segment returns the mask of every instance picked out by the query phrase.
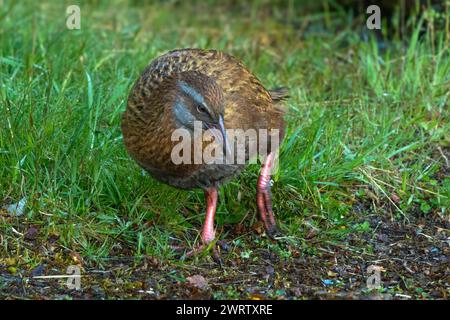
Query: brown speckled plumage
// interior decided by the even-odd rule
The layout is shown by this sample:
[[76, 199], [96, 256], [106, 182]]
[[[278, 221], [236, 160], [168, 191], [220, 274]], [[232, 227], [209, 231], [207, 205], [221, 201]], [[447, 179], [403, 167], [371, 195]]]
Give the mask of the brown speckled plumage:
[[[243, 170], [244, 164], [174, 164], [171, 158], [171, 152], [178, 141], [171, 141], [172, 132], [181, 126], [180, 121], [186, 121], [186, 110], [196, 113], [193, 102], [185, 102], [185, 92], [193, 101], [197, 91], [208, 108], [209, 117], [216, 120], [220, 118], [223, 129], [256, 129], [279, 130], [280, 144], [284, 134], [283, 108], [280, 106], [287, 95], [287, 90], [281, 89], [270, 91], [266, 90], [259, 80], [239, 61], [230, 55], [216, 50], [182, 49], [169, 52], [153, 60], [144, 71], [130, 92], [127, 107], [122, 119], [122, 128], [125, 145], [131, 156], [155, 178], [172, 186], [185, 189], [200, 188], [205, 190], [208, 201], [207, 217], [202, 235], [203, 242], [208, 244], [214, 237], [213, 220], [217, 198], [217, 186]], [[258, 181], [258, 205], [262, 219], [268, 231], [273, 231], [275, 227], [270, 201], [269, 188], [270, 175], [266, 171], [265, 176]], [[183, 109], [178, 109], [180, 99], [184, 101]], [[180, 84], [185, 84], [188, 89], [180, 90]], [[247, 155], [247, 159], [257, 154]], [[269, 153], [277, 151], [268, 149]], [[203, 114], [197, 113], [198, 118]], [[270, 141], [267, 144], [270, 149]], [[248, 142], [246, 148], [248, 154]]]
[[[264, 88], [260, 82], [243, 64], [233, 57], [217, 50], [184, 49], [172, 51], [157, 58], [146, 68], [134, 86], [129, 96], [127, 108], [122, 121], [122, 129], [126, 147], [135, 160], [156, 178], [176, 187], [188, 189], [198, 187], [205, 188], [219, 183], [242, 170], [243, 165], [198, 165], [194, 164], [180, 165], [173, 164], [170, 157], [172, 149], [177, 142], [170, 141], [171, 133], [177, 127], [170, 111], [170, 105], [164, 103], [165, 99], [172, 94], [175, 78], [182, 73], [202, 74], [212, 78], [218, 86], [212, 90], [219, 90], [225, 101], [224, 119], [226, 128], [246, 129], [280, 129], [280, 139], [284, 133], [283, 112], [281, 108], [277, 108], [268, 90]], [[212, 85], [208, 82], [203, 82], [205, 86]], [[275, 97], [281, 101], [282, 95]]]

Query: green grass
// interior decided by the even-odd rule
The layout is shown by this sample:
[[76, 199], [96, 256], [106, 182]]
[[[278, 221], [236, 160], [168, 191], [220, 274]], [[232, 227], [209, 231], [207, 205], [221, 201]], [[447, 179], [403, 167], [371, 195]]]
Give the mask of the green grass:
[[[29, 225], [39, 226], [42, 238], [58, 235], [57, 244], [79, 254], [89, 263], [102, 264], [102, 259], [126, 253], [131, 256], [152, 255], [173, 260], [173, 252], [168, 245], [175, 238], [190, 244], [204, 216], [203, 197], [200, 191], [184, 192], [160, 184], [144, 174], [124, 150], [119, 124], [130, 87], [150, 60], [169, 50], [184, 47], [213, 48], [226, 51], [241, 59], [267, 87], [289, 86], [290, 93], [287, 135], [281, 150], [280, 167], [273, 190], [275, 211], [287, 240], [307, 246], [301, 241], [312, 225], [328, 241], [338, 241], [344, 232], [367, 231], [359, 217], [373, 212], [405, 220], [412, 214], [448, 216], [450, 179], [439, 174], [448, 166], [449, 122], [450, 63], [448, 21], [446, 29], [432, 28], [428, 17], [408, 22], [412, 33], [400, 41], [397, 34], [387, 40], [387, 49], [379, 49], [375, 36], [364, 42], [351, 25], [365, 22], [344, 13], [296, 15], [278, 7], [271, 11], [267, 1], [257, 1], [241, 10], [223, 10], [177, 3], [143, 5], [136, 1], [86, 1], [81, 3], [81, 30], [68, 30], [65, 26], [65, 3], [56, 1], [36, 2], [4, 1], [0, 13], [0, 204], [14, 203], [24, 197], [28, 199], [25, 216], [10, 219], [4, 211], [0, 216], [0, 257], [20, 257], [25, 264], [35, 265], [43, 258], [23, 242], [14, 231], [24, 232]], [[219, 227], [256, 220], [255, 187], [259, 166], [253, 166], [220, 190], [221, 199], [216, 222]], [[362, 203], [365, 209], [356, 215], [354, 207]], [[394, 192], [400, 200], [391, 201]], [[274, 246], [263, 241], [262, 246]]]

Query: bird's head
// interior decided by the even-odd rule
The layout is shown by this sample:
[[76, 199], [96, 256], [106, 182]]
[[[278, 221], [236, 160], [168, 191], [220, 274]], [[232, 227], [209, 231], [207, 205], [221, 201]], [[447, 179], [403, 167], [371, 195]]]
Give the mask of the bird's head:
[[[189, 130], [194, 130], [194, 125], [196, 121], [201, 122], [203, 130], [207, 130], [212, 129], [211, 132], [215, 137], [216, 140], [222, 141], [225, 152], [228, 147], [228, 140], [227, 142], [224, 120], [224, 112], [225, 102], [222, 90], [213, 78], [198, 72], [185, 72], [179, 74], [175, 81], [175, 93], [172, 108], [172, 113], [175, 121], [178, 127], [183, 127]], [[217, 135], [217, 131], [220, 132], [221, 137]]]

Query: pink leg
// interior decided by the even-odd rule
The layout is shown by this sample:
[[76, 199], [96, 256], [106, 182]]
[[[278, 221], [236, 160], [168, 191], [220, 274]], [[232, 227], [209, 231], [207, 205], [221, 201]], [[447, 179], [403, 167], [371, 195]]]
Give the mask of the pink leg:
[[273, 238], [273, 237], [276, 232], [276, 224], [272, 208], [270, 189], [271, 172], [270, 172], [273, 165], [274, 158], [274, 154], [272, 151], [266, 158], [262, 166], [259, 178], [257, 184], [257, 205], [259, 210], [260, 216], [265, 228], [268, 235]]
[[[217, 205], [218, 195], [217, 188], [213, 187], [205, 191], [206, 200], [207, 204], [205, 222], [202, 231], [201, 236], [202, 244], [187, 253], [187, 257], [192, 256], [201, 251], [210, 243], [215, 239], [214, 220]], [[214, 257], [219, 260], [218, 255], [215, 248], [213, 248]]]
[[206, 214], [205, 221], [202, 232], [201, 237], [204, 244], [208, 244], [214, 240], [215, 236], [214, 223], [214, 219], [217, 205], [218, 193], [216, 188], [211, 188], [207, 190], [206, 189], [205, 193], [207, 204]]

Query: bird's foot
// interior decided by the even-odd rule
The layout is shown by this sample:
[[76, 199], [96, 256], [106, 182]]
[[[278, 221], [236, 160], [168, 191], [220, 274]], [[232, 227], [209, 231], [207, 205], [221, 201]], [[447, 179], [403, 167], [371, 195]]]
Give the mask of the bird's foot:
[[[207, 250], [212, 249], [212, 256], [217, 262], [221, 263], [220, 255], [217, 249], [217, 245], [221, 245], [221, 241], [215, 240], [214, 217], [216, 210], [218, 195], [217, 188], [213, 187], [205, 190], [205, 195], [207, 203], [207, 207], [206, 211], [205, 222], [202, 229], [201, 236], [201, 244], [192, 249], [185, 254], [185, 257], [191, 257], [196, 255]], [[173, 249], [178, 250], [182, 249], [182, 247], [176, 247]]]
[[185, 246], [171, 246], [172, 249], [176, 251], [182, 252], [184, 253], [184, 257], [189, 258], [205, 253], [211, 250], [211, 255], [215, 262], [222, 264], [221, 253], [223, 251], [229, 251], [229, 245], [225, 241], [221, 240], [214, 241], [213, 240], [208, 243], [204, 242], [201, 244], [197, 245], [193, 248], [189, 248]]
[[267, 224], [269, 225], [264, 224], [265, 229], [267, 236], [273, 240], [277, 240], [277, 237], [281, 236], [281, 233], [279, 229], [276, 224]]
[[270, 238], [275, 240], [280, 233], [277, 227], [272, 207], [270, 191], [270, 186], [269, 185], [262, 187], [258, 190], [257, 195], [257, 201], [258, 209], [260, 214], [260, 218], [262, 222], [265, 229], [266, 233]]
[[213, 242], [212, 242], [208, 244], [204, 243], [199, 245], [187, 252], [185, 256], [188, 258], [190, 258], [208, 251], [209, 250], [211, 250], [211, 255], [215, 262], [222, 264], [220, 254], [215, 243]]

